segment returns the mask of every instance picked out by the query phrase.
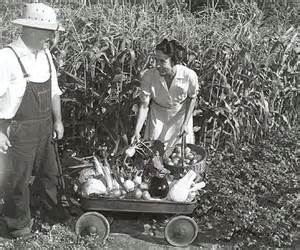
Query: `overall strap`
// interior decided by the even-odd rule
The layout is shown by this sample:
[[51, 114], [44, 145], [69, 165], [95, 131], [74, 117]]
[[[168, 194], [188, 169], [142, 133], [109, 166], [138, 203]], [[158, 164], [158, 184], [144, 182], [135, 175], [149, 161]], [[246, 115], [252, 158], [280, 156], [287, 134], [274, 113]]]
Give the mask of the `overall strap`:
[[20, 58], [14, 49], [10, 46], [5, 46], [5, 48], [8, 48], [12, 50], [16, 57], [18, 61], [22, 71], [23, 75], [23, 76], [26, 80], [29, 76], [29, 75], [26, 71], [24, 66], [23, 63], [22, 63]]
[[50, 75], [50, 80], [52, 77], [52, 69], [49, 56], [48, 55], [45, 49], [44, 51], [48, 62]]

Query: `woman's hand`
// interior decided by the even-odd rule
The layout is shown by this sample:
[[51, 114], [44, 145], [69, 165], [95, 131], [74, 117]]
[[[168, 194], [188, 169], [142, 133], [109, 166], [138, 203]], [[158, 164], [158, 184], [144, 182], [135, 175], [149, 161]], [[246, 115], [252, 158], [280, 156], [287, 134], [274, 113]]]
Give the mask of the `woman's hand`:
[[0, 153], [2, 153], [6, 154], [9, 147], [11, 147], [11, 144], [8, 138], [4, 133], [0, 131]]
[[179, 136], [183, 136], [188, 134], [188, 128], [187, 124], [184, 123], [182, 127], [181, 128]]
[[135, 143], [133, 142], [138, 142], [140, 139], [140, 133], [134, 133], [134, 134], [131, 139], [131, 144]]
[[54, 138], [57, 139], [62, 139], [64, 132], [64, 128], [63, 124], [61, 120], [57, 121], [55, 121], [53, 127]]

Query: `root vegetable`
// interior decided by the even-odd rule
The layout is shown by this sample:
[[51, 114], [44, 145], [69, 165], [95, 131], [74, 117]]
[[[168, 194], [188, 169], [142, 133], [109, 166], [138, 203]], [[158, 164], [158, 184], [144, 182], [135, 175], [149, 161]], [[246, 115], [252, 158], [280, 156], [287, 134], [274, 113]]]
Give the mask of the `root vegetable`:
[[137, 174], [137, 176], [136, 174], [133, 181], [138, 185], [140, 185], [142, 182], [142, 176], [141, 176]]
[[135, 191], [135, 198], [137, 199], [141, 199], [143, 194], [143, 191], [141, 189], [137, 188]]
[[112, 184], [112, 189], [116, 190], [119, 189], [120, 189], [120, 185], [116, 179], [114, 178], [113, 177]]
[[190, 149], [192, 148], [186, 147], [184, 151], [186, 155], [191, 153], [192, 150]]
[[124, 186], [127, 192], [133, 191], [135, 186], [134, 182], [133, 181], [128, 179], [129, 180], [125, 180], [124, 182]]
[[143, 181], [140, 185], [140, 189], [144, 190], [148, 190], [148, 184], [144, 182]]
[[150, 193], [149, 192], [145, 190], [144, 192], [143, 190], [142, 196], [144, 200], [151, 200], [152, 199]]
[[110, 194], [111, 194], [112, 197], [120, 197], [122, 194], [121, 190], [117, 189], [113, 189]]
[[125, 154], [129, 157], [131, 157], [129, 158], [133, 157], [136, 151], [134, 146], [131, 146], [125, 150]]

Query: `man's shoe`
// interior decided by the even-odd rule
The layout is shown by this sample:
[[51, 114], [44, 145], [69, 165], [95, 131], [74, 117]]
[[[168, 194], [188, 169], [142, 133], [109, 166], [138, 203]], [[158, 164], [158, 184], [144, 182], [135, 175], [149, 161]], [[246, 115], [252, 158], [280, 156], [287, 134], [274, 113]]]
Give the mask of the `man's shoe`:
[[42, 218], [50, 223], [65, 223], [69, 221], [72, 217], [68, 209], [69, 208], [64, 207], [57, 205], [59, 206], [57, 206], [50, 210], [42, 210], [41, 213], [41, 218]]
[[31, 228], [29, 227], [25, 227], [25, 228], [14, 230], [10, 232], [10, 236], [13, 238], [26, 238], [31, 236], [32, 235], [31, 232]]
[[21, 229], [17, 229], [10, 231], [10, 236], [13, 238], [27, 238], [31, 236], [32, 235], [31, 231], [33, 224], [33, 220], [31, 220], [30, 225]]

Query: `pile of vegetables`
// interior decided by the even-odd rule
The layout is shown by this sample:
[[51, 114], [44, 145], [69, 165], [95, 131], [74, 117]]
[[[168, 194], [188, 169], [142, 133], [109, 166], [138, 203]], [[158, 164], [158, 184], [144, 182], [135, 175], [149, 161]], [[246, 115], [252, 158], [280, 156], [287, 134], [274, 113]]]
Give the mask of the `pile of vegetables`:
[[[171, 156], [167, 158], [166, 163], [166, 164], [170, 166], [174, 166], [178, 167], [182, 166], [182, 159], [184, 164], [185, 165], [192, 165], [196, 163], [200, 160], [201, 160], [201, 156], [197, 155], [198, 154], [189, 147], [185, 147], [184, 152], [182, 152], [181, 145], [180, 147], [179, 145], [175, 147], [174, 151], [171, 155]], [[183, 160], [182, 158], [183, 155]]]
[[[151, 148], [147, 147], [144, 143], [140, 142], [123, 149], [123, 154], [118, 155], [115, 159], [110, 161], [117, 165], [111, 166], [107, 158], [94, 156], [90, 158], [93, 164], [88, 167], [81, 170], [78, 176], [75, 188], [82, 198], [95, 197], [103, 197], [125, 199], [137, 199], [163, 201], [186, 202], [190, 202], [194, 200], [197, 194], [205, 185], [204, 181], [195, 183], [197, 174], [194, 170], [190, 170], [181, 178], [174, 178], [167, 169], [164, 168], [162, 158], [157, 150], [154, 154]], [[134, 156], [136, 158], [142, 158], [142, 161], [133, 160]], [[152, 152], [149, 156], [145, 150], [145, 146], [148, 152]], [[133, 159], [131, 163], [128, 163], [128, 158]], [[115, 162], [121, 162], [120, 166]], [[139, 152], [136, 156], [136, 152]], [[128, 172], [128, 167], [130, 171]]]

